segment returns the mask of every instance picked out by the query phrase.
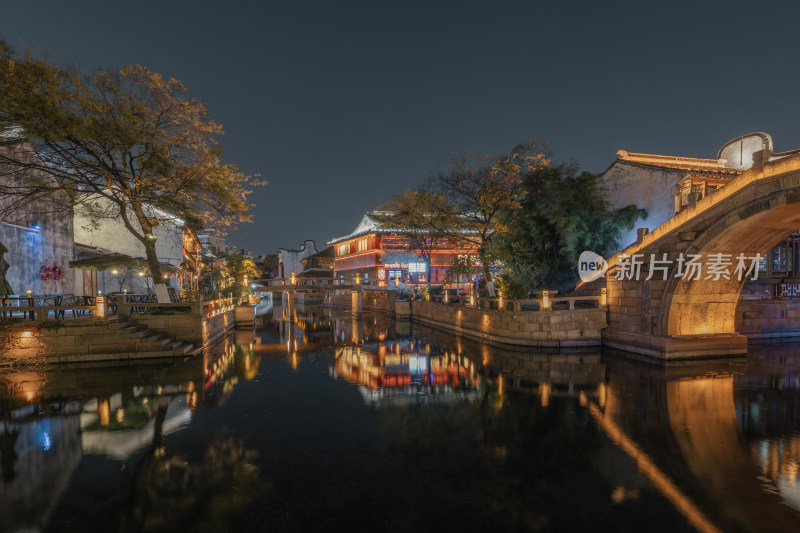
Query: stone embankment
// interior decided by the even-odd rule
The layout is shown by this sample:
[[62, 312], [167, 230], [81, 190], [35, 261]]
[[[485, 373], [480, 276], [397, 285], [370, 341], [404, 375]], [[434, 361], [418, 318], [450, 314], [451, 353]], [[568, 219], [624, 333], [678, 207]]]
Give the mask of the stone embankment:
[[601, 329], [606, 327], [606, 307], [600, 305], [599, 297], [576, 298], [540, 299], [503, 301], [499, 298], [480, 298], [472, 304], [467, 297], [465, 303], [454, 298], [449, 301], [413, 301], [411, 305], [411, 320], [419, 322], [489, 342], [543, 348], [563, 348], [601, 346]]
[[591, 296], [552, 298], [546, 295], [539, 299], [509, 300], [500, 298], [446, 297], [437, 296], [432, 300], [405, 301], [397, 299], [397, 293], [393, 291], [364, 290], [362, 291], [329, 291], [324, 304], [329, 307], [356, 310], [358, 305], [365, 312], [381, 312], [394, 316], [399, 320], [407, 319], [441, 329], [489, 342], [513, 345], [545, 348], [590, 347], [601, 345], [601, 330], [607, 326], [606, 318], [607, 308], [602, 304], [603, 296]]

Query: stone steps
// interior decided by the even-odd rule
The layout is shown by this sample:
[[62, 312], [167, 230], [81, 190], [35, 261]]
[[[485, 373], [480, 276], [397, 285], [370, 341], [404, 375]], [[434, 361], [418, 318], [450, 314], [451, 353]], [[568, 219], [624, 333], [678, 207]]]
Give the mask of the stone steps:
[[122, 361], [136, 359], [144, 359], [182, 357], [199, 353], [202, 349], [195, 348], [193, 344], [180, 341], [154, 330], [120, 318], [113, 318], [105, 322], [74, 324], [65, 324], [62, 328], [44, 331], [40, 338], [49, 361], [61, 363], [99, 361]]

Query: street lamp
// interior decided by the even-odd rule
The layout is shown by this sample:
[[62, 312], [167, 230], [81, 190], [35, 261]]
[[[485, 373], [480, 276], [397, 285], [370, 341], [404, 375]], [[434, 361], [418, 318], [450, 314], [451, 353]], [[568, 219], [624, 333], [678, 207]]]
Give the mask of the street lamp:
[[202, 254], [206, 259], [210, 260], [210, 280], [209, 284], [210, 288], [210, 292], [214, 293], [214, 279], [213, 281], [214, 260], [217, 257], [209, 251], [207, 251]]

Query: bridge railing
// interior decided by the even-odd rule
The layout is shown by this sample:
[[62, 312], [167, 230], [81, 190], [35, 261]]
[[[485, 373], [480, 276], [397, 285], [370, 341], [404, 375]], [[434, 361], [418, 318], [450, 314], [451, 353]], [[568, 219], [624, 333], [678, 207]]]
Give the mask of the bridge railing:
[[326, 288], [349, 287], [360, 285], [367, 287], [378, 287], [379, 281], [374, 279], [352, 278], [309, 278], [295, 277], [294, 279], [290, 278], [273, 278], [269, 280], [268, 287], [272, 288], [277, 287], [294, 288], [311, 288], [315, 287]]
[[510, 299], [498, 297], [489, 297], [465, 296], [435, 295], [430, 298], [431, 301], [448, 305], [471, 307], [481, 309], [493, 309], [515, 311], [534, 311], [551, 310], [555, 311], [564, 310], [591, 309], [604, 308], [601, 296], [559, 297], [547, 297], [528, 299]]

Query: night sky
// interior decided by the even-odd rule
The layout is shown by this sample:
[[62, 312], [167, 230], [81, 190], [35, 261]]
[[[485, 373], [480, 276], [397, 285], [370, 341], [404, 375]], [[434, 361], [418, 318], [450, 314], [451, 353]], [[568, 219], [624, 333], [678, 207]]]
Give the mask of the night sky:
[[127, 2], [5, 1], [0, 9], [0, 35], [12, 44], [32, 43], [85, 70], [137, 63], [182, 81], [208, 108], [210, 117], [222, 124], [227, 134], [221, 139], [227, 158], [246, 173], [258, 173], [270, 183], [252, 195], [256, 220], [228, 236], [230, 243], [263, 255], [313, 239], [319, 244], [352, 231], [364, 212], [423, 180], [431, 171], [448, 166], [451, 154], [469, 151], [496, 153], [507, 151], [518, 141], [547, 139], [558, 160], [575, 159], [585, 171], [601, 172], [613, 162], [617, 150], [714, 158], [723, 142], [752, 131], [769, 132], [778, 151], [800, 147], [798, 26], [800, 6], [797, 2], [466, 2], [355, 2], [311, 1], [257, 2], [189, 1]]

